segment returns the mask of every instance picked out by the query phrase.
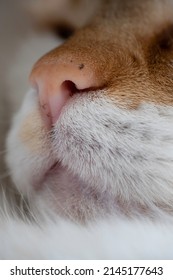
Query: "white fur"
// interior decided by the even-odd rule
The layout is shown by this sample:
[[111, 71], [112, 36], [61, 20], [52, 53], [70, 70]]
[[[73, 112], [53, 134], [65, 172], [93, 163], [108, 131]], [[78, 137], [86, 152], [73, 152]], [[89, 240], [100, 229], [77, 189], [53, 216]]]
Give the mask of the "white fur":
[[[32, 89], [28, 94], [21, 110], [15, 120], [8, 141], [8, 155], [7, 159], [17, 186], [25, 193], [34, 193], [34, 186], [40, 190], [39, 194], [51, 191], [55, 205], [59, 200], [62, 205], [67, 201], [70, 212], [75, 200], [70, 200], [72, 196], [80, 198], [81, 202], [78, 206], [78, 210], [89, 206], [84, 204], [82, 198], [86, 199], [89, 205], [92, 201], [90, 209], [98, 214], [102, 207], [108, 213], [120, 211], [127, 207], [126, 211], [130, 213], [141, 207], [145, 211], [157, 216], [161, 208], [171, 212], [173, 208], [173, 153], [172, 149], [173, 141], [173, 109], [167, 106], [163, 107], [150, 104], [143, 104], [139, 109], [130, 111], [120, 108], [105, 96], [105, 92], [99, 93], [99, 98], [86, 94], [74, 96], [64, 108], [60, 117], [53, 130], [53, 134], [50, 141], [50, 135], [44, 130], [37, 103], [37, 95]], [[34, 112], [34, 106], [37, 112], [36, 133], [35, 132], [35, 124], [31, 125], [31, 131], [30, 138], [22, 142], [19, 136], [21, 128], [27, 118], [29, 112]], [[56, 172], [49, 174], [45, 177], [43, 175], [55, 161], [59, 162]], [[30, 146], [35, 144], [35, 139], [39, 148], [33, 151]], [[93, 193], [97, 199], [92, 200]], [[48, 195], [47, 204], [51, 200]], [[99, 199], [101, 205], [96, 204]]]
[[[173, 138], [173, 109], [169, 107], [155, 106], [151, 104], [143, 104], [138, 110], [128, 111], [117, 106], [116, 102], [107, 98], [104, 92], [99, 93], [99, 99], [96, 92], [94, 98], [86, 94], [74, 96], [64, 108], [59, 119], [54, 128], [53, 136], [50, 142], [50, 135], [45, 132], [39, 111], [36, 92], [32, 90], [27, 94], [22, 108], [14, 120], [13, 126], [8, 138], [8, 155], [7, 160], [16, 183], [22, 193], [29, 195], [32, 209], [40, 208], [46, 221], [39, 222], [39, 226], [29, 223], [29, 224], [16, 220], [3, 221], [0, 232], [1, 242], [8, 248], [5, 253], [1, 251], [2, 258], [67, 259], [171, 259], [173, 255], [173, 244], [172, 240], [173, 224], [171, 216], [173, 197], [173, 189], [172, 185], [173, 177], [172, 166], [173, 154], [172, 150]], [[34, 134], [28, 141], [23, 141], [19, 136], [23, 125], [29, 114], [36, 111], [37, 113], [36, 127], [38, 135]], [[60, 215], [65, 215], [71, 218], [72, 222], [61, 219], [47, 220], [46, 207], [51, 205]], [[52, 158], [60, 163], [55, 171], [42, 178], [44, 172]], [[32, 149], [31, 142], [39, 139], [43, 153]], [[83, 227], [74, 221], [76, 216], [78, 221], [92, 218], [96, 220]], [[132, 219], [123, 218], [121, 214], [124, 208], [127, 216], [132, 214]], [[38, 178], [38, 191], [35, 185], [34, 173]], [[145, 217], [146, 216], [153, 216], [153, 221]], [[121, 205], [116, 202], [117, 195]], [[112, 215], [106, 218], [106, 213]], [[139, 205], [145, 207], [140, 209]], [[138, 218], [133, 217], [137, 214]]]
[[119, 219], [114, 218], [97, 222], [86, 227], [81, 226], [64, 220], [56, 220], [56, 223], [50, 221], [43, 223], [41, 227], [33, 224], [24, 222], [14, 219], [7, 219], [2, 223], [0, 223], [0, 258], [3, 259], [173, 259], [173, 241], [172, 236], [173, 226], [168, 223], [153, 223], [150, 221], [139, 220], [135, 221]]
[[[31, 89], [27, 95], [20, 111], [15, 118], [8, 139], [8, 150], [7, 161], [14, 181], [21, 194], [29, 197], [29, 206], [32, 210], [33, 222], [8, 216], [10, 212], [5, 201], [7, 215], [2, 215], [0, 221], [0, 258], [7, 259], [164, 259], [173, 259], [173, 223], [172, 219], [173, 201], [173, 146], [173, 109], [169, 107], [162, 107], [149, 104], [142, 104], [138, 110], [130, 111], [117, 107], [116, 100], [110, 100], [104, 92], [95, 93], [96, 98], [89, 94], [75, 95], [64, 109], [55, 127], [50, 142], [50, 134], [45, 133], [44, 126], [39, 111], [37, 93]], [[22, 80], [20, 71], [24, 74], [25, 64], [22, 68], [18, 60], [26, 58], [28, 64], [36, 49], [35, 45], [31, 47], [32, 41], [28, 40], [17, 56], [11, 71], [9, 84], [12, 89], [12, 102], [15, 106], [18, 91], [22, 92], [21, 87]], [[44, 177], [44, 173], [48, 170], [55, 161], [59, 162], [56, 172], [50, 173]], [[21, 131], [24, 127], [26, 133], [30, 128], [30, 137], [26, 139], [21, 139]], [[35, 113], [35, 122], [30, 122], [28, 127], [26, 121]], [[39, 50], [45, 47], [45, 41], [41, 40]], [[81, 221], [91, 221], [85, 226], [80, 224]], [[58, 216], [66, 216], [72, 220], [69, 221]], [[52, 208], [56, 217], [52, 218]], [[15, 82], [20, 80], [20, 85]], [[41, 54], [35, 54], [36, 58]]]

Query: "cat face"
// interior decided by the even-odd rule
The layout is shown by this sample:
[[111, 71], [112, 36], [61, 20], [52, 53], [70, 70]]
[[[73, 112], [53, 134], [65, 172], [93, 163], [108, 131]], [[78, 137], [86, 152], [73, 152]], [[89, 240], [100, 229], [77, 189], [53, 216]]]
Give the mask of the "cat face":
[[101, 1], [98, 13], [88, 25], [79, 30], [66, 42], [60, 47], [45, 55], [35, 64], [30, 77], [32, 87], [26, 95], [22, 107], [14, 119], [7, 143], [8, 150], [7, 161], [12, 173], [13, 179], [18, 189], [36, 203], [41, 199], [49, 207], [54, 208], [59, 214], [69, 216], [73, 219], [84, 220], [114, 212], [129, 215], [137, 214], [144, 215], [155, 215], [160, 211], [173, 211], [173, 152], [172, 148], [173, 140], [173, 93], [173, 77], [172, 70], [173, 48], [173, 22], [171, 22], [171, 1], [146, 1], [145, 5], [136, 1], [109, 1]]

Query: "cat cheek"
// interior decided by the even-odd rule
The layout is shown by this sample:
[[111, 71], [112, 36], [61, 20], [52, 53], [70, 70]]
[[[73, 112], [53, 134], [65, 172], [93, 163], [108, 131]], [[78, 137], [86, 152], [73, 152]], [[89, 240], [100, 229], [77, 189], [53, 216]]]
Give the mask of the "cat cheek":
[[47, 136], [48, 131], [47, 131], [45, 126], [43, 124], [42, 119], [38, 110], [34, 110], [26, 116], [21, 125], [18, 136], [20, 141], [24, 144], [25, 147], [29, 149], [30, 152], [38, 155], [43, 153], [49, 149], [50, 149], [50, 142], [48, 137]]

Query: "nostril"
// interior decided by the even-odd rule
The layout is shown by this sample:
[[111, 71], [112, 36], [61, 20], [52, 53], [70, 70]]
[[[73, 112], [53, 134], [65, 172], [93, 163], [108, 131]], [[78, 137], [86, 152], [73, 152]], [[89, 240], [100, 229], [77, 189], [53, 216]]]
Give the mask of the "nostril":
[[77, 87], [74, 82], [70, 81], [71, 80], [67, 80], [63, 82], [61, 86], [61, 90], [62, 92], [66, 92], [68, 93], [71, 98], [74, 94], [79, 92], [79, 88], [78, 90]]
[[48, 128], [50, 128], [58, 119], [61, 113], [62, 108], [65, 106], [68, 101], [74, 94], [79, 92], [75, 83], [70, 80], [66, 80], [62, 82], [61, 82], [58, 87], [56, 81], [54, 81], [51, 85], [50, 81], [46, 82], [45, 83], [45, 79], [43, 83], [43, 81], [39, 82], [39, 85], [37, 82], [37, 85], [39, 96], [41, 111], [43, 115], [43, 118]]
[[68, 57], [64, 60], [65, 54], [61, 53], [63, 54], [62, 58], [57, 55], [58, 58], [55, 60], [56, 56], [49, 60], [49, 55], [42, 58], [34, 67], [30, 77], [31, 84], [35, 87], [38, 94], [40, 105], [41, 111], [43, 115], [45, 122], [47, 122], [49, 127], [54, 124], [55, 124], [59, 117], [63, 108], [71, 97], [75, 94], [80, 93], [80, 94], [99, 89], [102, 85], [96, 74], [95, 68], [85, 63], [85, 65], [83, 60], [79, 61], [71, 58], [71, 53], [70, 56], [70, 60]]
[[56, 79], [49, 79], [43, 78], [45, 79], [37, 79], [37, 82], [33, 83], [33, 85], [36, 89], [38, 93], [40, 104], [41, 112], [43, 116], [44, 121], [48, 129], [52, 127], [51, 126], [55, 124], [59, 117], [63, 108], [71, 97], [78, 93], [82, 94], [96, 89], [97, 88], [91, 86], [89, 87], [83, 87], [81, 86], [86, 84], [84, 83], [80, 84], [78, 80], [77, 84], [71, 80], [64, 80], [64, 81], [57, 84]]

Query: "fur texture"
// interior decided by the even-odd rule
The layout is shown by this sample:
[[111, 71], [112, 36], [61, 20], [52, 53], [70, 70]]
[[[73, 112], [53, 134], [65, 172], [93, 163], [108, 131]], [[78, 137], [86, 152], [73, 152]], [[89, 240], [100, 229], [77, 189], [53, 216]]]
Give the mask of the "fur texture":
[[[1, 222], [0, 239], [3, 245], [7, 240], [6, 253], [1, 252], [1, 258], [41, 258], [118, 259], [173, 258], [172, 234], [173, 226], [172, 214], [173, 210], [173, 156], [172, 147], [173, 141], [172, 54], [173, 50], [172, 37], [172, 1], [165, 0], [155, 1], [149, 0], [144, 4], [136, 0], [100, 1], [100, 7], [98, 12], [85, 27], [76, 32], [65, 44], [42, 57], [34, 66], [31, 76], [33, 80], [43, 79], [43, 86], [59, 90], [63, 84], [58, 84], [56, 77], [64, 71], [61, 66], [70, 64], [75, 70], [75, 81], [69, 77], [68, 66], [62, 76], [67, 75], [62, 82], [68, 80], [76, 86], [75, 91], [65, 104], [57, 121], [50, 129], [46, 126], [40, 104], [40, 88], [29, 90], [20, 110], [14, 119], [7, 141], [7, 161], [14, 182], [19, 191], [28, 201], [30, 222], [4, 217]], [[78, 84], [82, 75], [86, 76], [89, 68], [95, 86], [79, 89]], [[28, 242], [18, 240], [19, 232]], [[74, 243], [69, 240], [68, 231], [73, 237]], [[81, 62], [84, 67], [79, 69]], [[35, 247], [34, 252], [29, 249]], [[12, 230], [15, 234], [11, 235]]]
[[[50, 133], [46, 131], [37, 107], [38, 103], [36, 91], [32, 90], [27, 94], [23, 107], [15, 120], [8, 141], [8, 163], [11, 168], [16, 185], [23, 192], [32, 197], [35, 191], [44, 194], [52, 192], [52, 198], [50, 202], [54, 202], [60, 212], [58, 205], [76, 217], [87, 219], [87, 215], [96, 216], [105, 212], [115, 212], [119, 211], [128, 215], [138, 213], [145, 215], [156, 215], [160, 212], [165, 211], [171, 213], [173, 203], [172, 174], [172, 152], [173, 134], [172, 125], [173, 113], [171, 107], [156, 106], [151, 104], [144, 104], [136, 110], [129, 111], [118, 108], [115, 104], [103, 96], [98, 98], [96, 93], [89, 95], [75, 95], [64, 108], [58, 121]], [[53, 169], [50, 167], [57, 163]], [[24, 178], [20, 174], [25, 174]]]
[[21, 220], [9, 219], [0, 224], [0, 249], [0, 258], [4, 259], [83, 259], [87, 260], [96, 259], [153, 259], [173, 259], [173, 245], [172, 234], [173, 226], [169, 223], [154, 223], [150, 221], [142, 220], [133, 220], [133, 221], [114, 218], [112, 217], [111, 219], [103, 220], [85, 227], [63, 220], [56, 219], [56, 224], [50, 221], [44, 222], [40, 228], [32, 223], [22, 222]]

